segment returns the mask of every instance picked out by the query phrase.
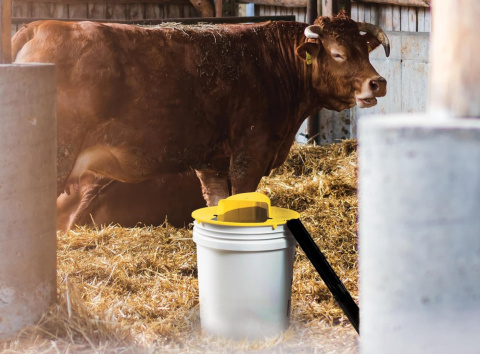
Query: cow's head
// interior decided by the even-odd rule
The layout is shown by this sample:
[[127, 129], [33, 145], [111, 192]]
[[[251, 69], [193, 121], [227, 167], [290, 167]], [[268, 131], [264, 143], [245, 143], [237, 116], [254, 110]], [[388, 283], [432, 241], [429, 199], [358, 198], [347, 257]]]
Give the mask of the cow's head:
[[339, 111], [352, 107], [356, 104], [362, 108], [374, 106], [377, 102], [376, 97], [386, 96], [386, 80], [378, 74], [369, 62], [369, 52], [382, 44], [388, 57], [390, 48], [387, 36], [379, 27], [365, 23], [358, 23], [348, 18], [343, 12], [337, 16], [332, 18], [321, 17], [316, 20], [314, 25], [308, 26], [305, 30], [305, 42], [296, 48], [296, 53], [306, 64], [312, 66], [310, 71], [312, 85], [322, 102], [323, 107]]

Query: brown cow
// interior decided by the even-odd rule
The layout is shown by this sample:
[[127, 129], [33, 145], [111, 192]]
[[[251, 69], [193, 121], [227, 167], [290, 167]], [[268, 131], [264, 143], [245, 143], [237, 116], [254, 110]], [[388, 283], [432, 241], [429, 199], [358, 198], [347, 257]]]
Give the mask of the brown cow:
[[[16, 62], [54, 62], [57, 66], [58, 87], [57, 106], [58, 131], [57, 179], [58, 195], [71, 189], [78, 192], [92, 178], [101, 181], [142, 182], [165, 174], [180, 173], [195, 170], [202, 185], [203, 194], [208, 205], [213, 205], [230, 194], [254, 191], [262, 177], [284, 162], [299, 126], [306, 117], [324, 108], [340, 111], [353, 106], [368, 107], [376, 105], [376, 98], [386, 95], [386, 82], [373, 68], [368, 59], [368, 52], [382, 43], [388, 56], [389, 44], [385, 34], [376, 26], [355, 22], [342, 15], [332, 18], [319, 18], [313, 26], [295, 22], [271, 22], [251, 25], [174, 26], [167, 28], [143, 28], [127, 25], [84, 22], [73, 23], [53, 21], [35, 22], [22, 28], [13, 38], [13, 55]], [[88, 192], [82, 203], [88, 203], [93, 194]]]

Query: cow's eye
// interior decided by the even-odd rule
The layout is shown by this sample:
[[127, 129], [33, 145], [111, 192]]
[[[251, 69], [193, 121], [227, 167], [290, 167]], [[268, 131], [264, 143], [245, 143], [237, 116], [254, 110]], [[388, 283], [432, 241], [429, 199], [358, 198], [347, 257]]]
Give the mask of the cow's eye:
[[333, 58], [338, 61], [342, 61], [346, 59], [345, 58], [343, 55], [336, 51], [332, 51], [332, 53], [331, 53]]

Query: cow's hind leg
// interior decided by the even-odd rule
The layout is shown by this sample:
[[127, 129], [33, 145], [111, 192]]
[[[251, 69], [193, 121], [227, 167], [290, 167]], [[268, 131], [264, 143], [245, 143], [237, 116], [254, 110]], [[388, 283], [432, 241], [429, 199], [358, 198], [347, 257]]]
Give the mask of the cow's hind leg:
[[228, 177], [226, 173], [216, 171], [208, 170], [201, 170], [203, 171], [196, 170], [197, 177], [198, 177], [201, 183], [203, 196], [206, 201], [207, 206], [216, 206], [221, 199], [225, 199], [229, 196], [229, 192]]
[[67, 225], [66, 230], [70, 230], [76, 226], [80, 226], [90, 224], [93, 222], [92, 217], [98, 205], [98, 197], [100, 192], [107, 186], [115, 181], [108, 178], [99, 178], [89, 174], [85, 174], [81, 179], [79, 191], [80, 197], [76, 210], [71, 215]]

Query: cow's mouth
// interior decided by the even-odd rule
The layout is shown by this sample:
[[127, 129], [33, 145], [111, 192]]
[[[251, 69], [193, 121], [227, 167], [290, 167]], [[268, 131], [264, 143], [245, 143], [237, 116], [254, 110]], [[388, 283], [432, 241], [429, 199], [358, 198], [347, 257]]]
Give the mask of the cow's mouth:
[[365, 98], [361, 98], [357, 97], [356, 100], [357, 105], [361, 108], [368, 108], [373, 106], [377, 104], [377, 100], [375, 97]]

